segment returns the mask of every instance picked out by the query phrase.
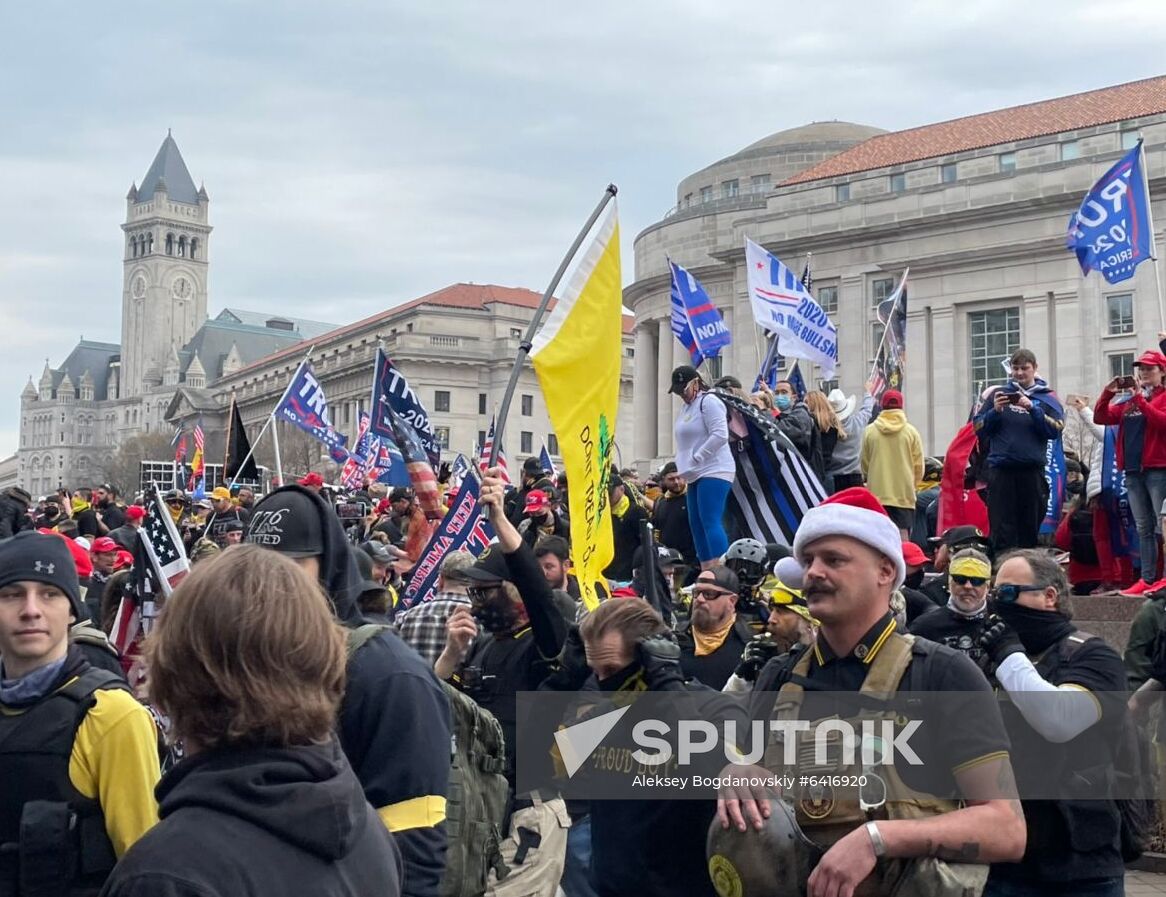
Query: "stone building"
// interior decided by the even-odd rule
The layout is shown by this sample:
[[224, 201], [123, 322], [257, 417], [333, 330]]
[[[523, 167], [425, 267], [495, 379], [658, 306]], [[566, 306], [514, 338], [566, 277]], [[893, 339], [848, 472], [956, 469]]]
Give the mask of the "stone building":
[[839, 327], [840, 368], [830, 383], [805, 370], [809, 385], [861, 392], [883, 332], [874, 310], [909, 265], [906, 394], [907, 415], [922, 433], [927, 451], [941, 454], [967, 415], [975, 391], [1004, 379], [1003, 360], [1021, 345], [1035, 350], [1041, 372], [1061, 395], [1079, 393], [1093, 397], [1112, 376], [1129, 371], [1135, 352], [1155, 344], [1162, 325], [1152, 263], [1142, 264], [1133, 279], [1111, 287], [1096, 273], [1084, 278], [1073, 254], [1065, 249], [1065, 228], [1086, 191], [1122, 154], [1144, 137], [1158, 245], [1166, 209], [1166, 76], [891, 133], [842, 122], [821, 122], [777, 133], [680, 181], [675, 209], [635, 237], [635, 281], [625, 289], [625, 305], [635, 313], [635, 459], [644, 467], [672, 457], [675, 400], [665, 394], [670, 369], [688, 359], [670, 331], [668, 256], [694, 273], [720, 308], [735, 340], [720, 362], [725, 371], [753, 383], [764, 347], [748, 306], [743, 239], [750, 236], [797, 271], [812, 252], [813, 291]]
[[270, 353], [335, 326], [227, 308], [212, 320], [207, 319], [207, 278], [211, 227], [208, 221], [209, 197], [204, 187], [196, 187], [174, 139], [168, 133], [140, 185], [132, 185], [126, 199], [122, 268], [121, 343], [82, 339], [59, 365], [52, 367], [47, 359], [38, 381], [29, 380], [21, 394], [20, 440], [17, 455], [17, 482], [35, 494], [100, 482], [114, 452], [123, 441], [140, 434], [165, 431], [164, 415], [179, 385], [199, 388]]
[[[312, 339], [311, 364], [327, 395], [332, 423], [352, 441], [361, 411], [369, 411], [375, 353], [378, 339], [429, 412], [439, 441], [452, 458], [459, 452], [468, 454], [481, 444], [507, 383], [515, 356], [541, 296], [524, 288], [458, 283]], [[180, 387], [166, 416], [173, 423], [187, 426], [200, 413], [206, 422], [215, 409], [226, 409], [233, 394], [252, 440], [263, 425], [305, 354], [303, 345], [284, 348], [222, 378], [206, 389]], [[503, 439], [512, 474], [523, 459], [539, 453], [544, 442], [556, 462], [560, 462], [557, 443], [533, 369], [528, 362], [519, 377]], [[632, 374], [631, 316], [624, 316], [624, 361], [616, 439], [624, 459], [630, 462]], [[281, 437], [292, 431], [291, 424], [279, 423]], [[321, 451], [320, 468], [327, 467], [326, 455]]]

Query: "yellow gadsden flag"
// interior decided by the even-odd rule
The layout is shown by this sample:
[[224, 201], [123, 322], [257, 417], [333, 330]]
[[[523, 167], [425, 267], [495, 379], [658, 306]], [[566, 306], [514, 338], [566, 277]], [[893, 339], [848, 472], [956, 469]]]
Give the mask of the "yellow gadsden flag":
[[531, 357], [544, 396], [552, 426], [557, 435], [569, 486], [569, 508], [571, 523], [571, 553], [584, 605], [590, 610], [598, 604], [596, 586], [614, 553], [608, 492], [619, 398], [622, 349], [622, 295], [618, 219], [614, 203], [566, 289], [533, 342]]

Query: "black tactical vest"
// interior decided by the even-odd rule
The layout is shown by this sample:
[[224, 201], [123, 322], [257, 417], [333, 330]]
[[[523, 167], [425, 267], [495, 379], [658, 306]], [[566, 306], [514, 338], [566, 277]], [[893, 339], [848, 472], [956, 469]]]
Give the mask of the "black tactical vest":
[[0, 787], [0, 897], [57, 897], [96, 894], [117, 861], [99, 802], [80, 794], [69, 779], [69, 765], [76, 732], [96, 700], [95, 691], [116, 688], [126, 689], [126, 684], [109, 671], [90, 667], [70, 682], [19, 714], [0, 715], [0, 767], [3, 783]]

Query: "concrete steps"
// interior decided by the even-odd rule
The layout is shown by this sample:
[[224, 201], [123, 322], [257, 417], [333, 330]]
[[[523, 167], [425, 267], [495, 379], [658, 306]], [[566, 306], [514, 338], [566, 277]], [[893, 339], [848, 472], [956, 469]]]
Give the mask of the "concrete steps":
[[1128, 639], [1130, 624], [1145, 599], [1138, 597], [1125, 597], [1115, 592], [1094, 596], [1072, 596], [1071, 603], [1073, 610], [1073, 623], [1079, 629], [1101, 637], [1120, 653], [1123, 653]]

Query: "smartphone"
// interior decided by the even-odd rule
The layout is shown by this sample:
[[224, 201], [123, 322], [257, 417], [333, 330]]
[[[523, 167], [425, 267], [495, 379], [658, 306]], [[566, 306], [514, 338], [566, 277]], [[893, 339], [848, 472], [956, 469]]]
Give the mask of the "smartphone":
[[1124, 389], [1132, 389], [1136, 387], [1136, 381], [1134, 377], [1130, 376], [1124, 376], [1119, 381], [1119, 386]]
[[1008, 404], [1017, 404], [1020, 399], [1020, 394], [1016, 393], [1011, 393], [1007, 394]]

